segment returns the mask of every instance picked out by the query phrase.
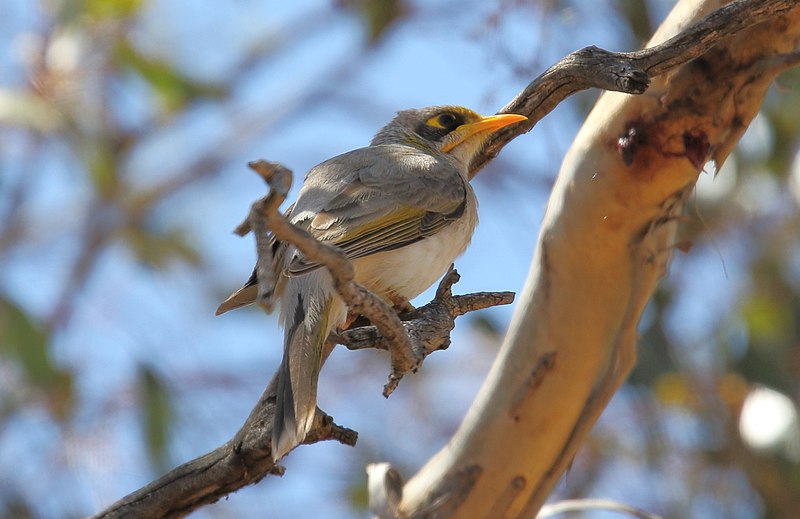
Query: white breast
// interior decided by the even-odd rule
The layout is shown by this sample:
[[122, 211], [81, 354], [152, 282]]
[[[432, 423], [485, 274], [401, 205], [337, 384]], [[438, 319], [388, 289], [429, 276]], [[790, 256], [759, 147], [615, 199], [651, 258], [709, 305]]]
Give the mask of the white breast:
[[472, 189], [468, 189], [468, 199], [464, 213], [460, 219], [452, 223], [434, 235], [402, 248], [375, 254], [354, 260], [356, 280], [372, 291], [381, 294], [396, 294], [410, 300], [423, 292], [446, 272], [451, 263], [464, 252], [470, 241], [478, 220], [477, 213], [477, 203]]

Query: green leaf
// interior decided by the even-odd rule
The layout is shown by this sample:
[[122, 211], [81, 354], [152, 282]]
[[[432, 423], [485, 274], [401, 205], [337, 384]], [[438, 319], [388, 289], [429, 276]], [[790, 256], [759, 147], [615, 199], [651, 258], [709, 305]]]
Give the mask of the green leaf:
[[143, 0], [62, 0], [57, 2], [56, 15], [59, 25], [84, 24], [88, 21], [99, 20], [112, 20], [126, 18], [137, 14], [143, 4]]
[[142, 5], [142, 0], [85, 0], [85, 12], [91, 16], [98, 18], [109, 18], [114, 19], [127, 17], [137, 14]]
[[159, 469], [164, 469], [167, 465], [167, 448], [172, 416], [171, 398], [168, 390], [156, 372], [145, 366], [140, 366], [138, 377], [139, 398], [141, 409], [141, 425], [147, 448], [153, 462]]
[[5, 299], [0, 299], [0, 353], [19, 364], [28, 382], [42, 391], [52, 413], [59, 419], [65, 419], [72, 410], [74, 399], [73, 378], [70, 372], [55, 365], [50, 357], [49, 346], [49, 336], [41, 326], [37, 323], [21, 308], [12, 302]]
[[145, 264], [158, 268], [166, 267], [171, 261], [182, 261], [195, 266], [202, 264], [202, 256], [190, 243], [185, 233], [179, 230], [171, 230], [163, 234], [155, 233], [139, 227], [128, 227], [123, 233], [123, 238], [131, 248], [138, 259]]
[[351, 8], [354, 9], [361, 18], [368, 35], [369, 43], [373, 45], [378, 43], [389, 27], [396, 21], [404, 16], [408, 11], [407, 7], [404, 0], [384, 0], [380, 1], [364, 0], [349, 0], [345, 3]]
[[18, 495], [15, 491], [14, 495], [10, 496], [6, 493], [4, 496], [4, 503], [0, 507], [0, 517], [6, 518], [23, 519], [34, 519], [38, 517], [31, 508], [25, 497]]
[[118, 180], [116, 158], [115, 154], [111, 148], [110, 144], [100, 137], [91, 142], [92, 148], [87, 159], [87, 165], [92, 182], [99, 194], [106, 198], [112, 197], [116, 189]]
[[348, 491], [350, 505], [357, 510], [367, 510], [369, 505], [369, 495], [367, 479], [362, 477], [351, 481]]
[[634, 1], [634, 2], [624, 0], [616, 2], [621, 16], [628, 24], [633, 35], [636, 40], [636, 47], [640, 46], [649, 39], [653, 32], [653, 28], [651, 22], [650, 10], [647, 2]]
[[197, 82], [185, 76], [172, 66], [161, 60], [143, 55], [127, 41], [120, 41], [115, 50], [115, 59], [119, 64], [132, 70], [139, 75], [153, 88], [168, 112], [174, 112], [184, 107], [188, 101], [198, 97], [221, 97], [226, 94], [223, 88]]
[[773, 298], [761, 295], [756, 295], [742, 304], [742, 313], [747, 324], [750, 336], [753, 342], [764, 344], [772, 344], [784, 341], [789, 334], [793, 322], [791, 308], [781, 304]]
[[491, 348], [496, 348], [499, 344], [503, 337], [504, 328], [498, 320], [488, 312], [475, 312], [471, 317], [468, 322], [471, 329], [489, 338], [493, 343], [497, 342], [498, 344], [493, 344]]

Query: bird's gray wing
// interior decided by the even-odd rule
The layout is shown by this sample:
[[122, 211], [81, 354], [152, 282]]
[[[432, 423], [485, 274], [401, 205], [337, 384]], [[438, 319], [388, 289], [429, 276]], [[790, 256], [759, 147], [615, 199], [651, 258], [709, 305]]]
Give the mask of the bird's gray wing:
[[[433, 235], [461, 216], [466, 206], [467, 188], [466, 181], [454, 164], [444, 157], [437, 157], [409, 146], [395, 145], [380, 145], [360, 149], [341, 155], [319, 165], [309, 172], [291, 216], [292, 222], [304, 227], [319, 240], [338, 246], [352, 259], [401, 247]], [[295, 275], [307, 272], [319, 266], [298, 256], [289, 264], [288, 273]]]

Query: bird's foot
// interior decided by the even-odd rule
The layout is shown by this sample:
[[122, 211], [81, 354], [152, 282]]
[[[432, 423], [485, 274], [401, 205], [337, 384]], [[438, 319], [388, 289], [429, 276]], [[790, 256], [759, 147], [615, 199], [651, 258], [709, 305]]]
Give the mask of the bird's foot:
[[418, 310], [410, 303], [408, 299], [395, 293], [389, 293], [388, 298], [394, 309], [401, 318], [403, 320], [407, 320], [415, 316]]

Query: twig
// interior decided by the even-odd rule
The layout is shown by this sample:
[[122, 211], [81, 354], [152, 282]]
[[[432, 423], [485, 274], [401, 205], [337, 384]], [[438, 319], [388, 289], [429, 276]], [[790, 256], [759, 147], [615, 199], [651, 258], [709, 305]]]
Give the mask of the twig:
[[[511, 304], [514, 299], [514, 292], [484, 292], [453, 296], [450, 288], [460, 277], [452, 265], [440, 283], [434, 300], [416, 310], [403, 324], [407, 333], [416, 339], [414, 343], [419, 344], [424, 348], [418, 352], [423, 358], [435, 351], [446, 349], [449, 345], [449, 333], [454, 327], [456, 318], [466, 313], [488, 307]], [[333, 335], [331, 340], [352, 350], [357, 350], [370, 348], [387, 349], [386, 343], [377, 327], [373, 326], [363, 326]]]
[[647, 512], [629, 505], [608, 499], [578, 499], [574, 500], [565, 500], [543, 506], [540, 513], [537, 515], [537, 519], [543, 519], [553, 517], [557, 515], [569, 512], [580, 512], [592, 510], [606, 510], [623, 514], [640, 519], [661, 519], [661, 516]]

